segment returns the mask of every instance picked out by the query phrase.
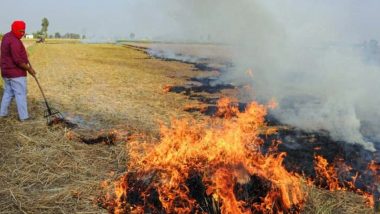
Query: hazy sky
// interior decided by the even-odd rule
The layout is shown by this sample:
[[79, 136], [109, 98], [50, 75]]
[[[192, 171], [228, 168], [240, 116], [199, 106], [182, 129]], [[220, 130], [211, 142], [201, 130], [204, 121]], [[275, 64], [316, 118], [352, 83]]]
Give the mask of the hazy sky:
[[[190, 14], [189, 9], [181, 6], [182, 2], [191, 2], [191, 0], [97, 0], [40, 0], [36, 1], [24, 0], [2, 0], [0, 10], [0, 32], [7, 32], [12, 21], [16, 19], [24, 19], [27, 23], [27, 32], [33, 32], [40, 29], [41, 19], [46, 16], [50, 22], [49, 34], [71, 32], [99, 37], [126, 37], [133, 31], [137, 37], [153, 37], [170, 35], [177, 30], [178, 25], [177, 18], [183, 13]], [[323, 23], [321, 20], [332, 16], [335, 23], [331, 26], [338, 28], [340, 33], [350, 32], [350, 40], [358, 40], [372, 38], [380, 38], [380, 0], [334, 0], [258, 0], [266, 6], [276, 19], [296, 25], [301, 22], [310, 22]], [[214, 4], [220, 3], [216, 0]]]

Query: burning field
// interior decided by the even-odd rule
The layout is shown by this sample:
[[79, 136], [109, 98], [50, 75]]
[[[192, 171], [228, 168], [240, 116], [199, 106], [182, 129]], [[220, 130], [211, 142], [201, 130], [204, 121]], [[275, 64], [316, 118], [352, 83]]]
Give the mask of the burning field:
[[[266, 106], [254, 102], [248, 105], [244, 112], [240, 112], [237, 106], [233, 105], [229, 99], [221, 99], [218, 103], [218, 110], [215, 117], [201, 122], [190, 119], [173, 120], [170, 127], [161, 126], [161, 139], [152, 146], [152, 142], [131, 142], [128, 151], [130, 157], [127, 173], [113, 184], [114, 194], [109, 193], [99, 199], [99, 203], [111, 213], [299, 213], [305, 211], [313, 213], [321, 212], [326, 213], [336, 210], [342, 213], [369, 213], [369, 208], [374, 206], [374, 196], [356, 187], [356, 179], [360, 176], [358, 173], [347, 181], [340, 176], [353, 169], [348, 166], [344, 168], [332, 166], [321, 156], [315, 154], [314, 165], [315, 176], [313, 178], [290, 172], [286, 169], [284, 164], [285, 152], [279, 152], [278, 146], [281, 142], [274, 140], [265, 146], [265, 138], [278, 132], [276, 128], [267, 126], [265, 119], [268, 107], [272, 108], [273, 104]], [[373, 182], [378, 183], [377, 170], [371, 162], [368, 170]], [[321, 190], [317, 190], [315, 186], [332, 192], [325, 202], [319, 201], [321, 197], [327, 197]], [[338, 200], [353, 203], [349, 206], [336, 204]], [[347, 196], [334, 200], [333, 192]], [[361, 195], [362, 199], [355, 198], [346, 190]], [[104, 189], [110, 189], [110, 183], [104, 182]], [[327, 206], [319, 203], [332, 203]], [[347, 171], [338, 173], [337, 169]]]
[[[264, 142], [258, 135], [267, 135], [275, 131], [265, 126], [264, 119], [266, 112], [266, 107], [252, 102], [243, 113], [234, 108], [219, 108], [218, 115], [223, 115], [223, 119], [210, 119], [200, 123], [190, 119], [176, 120], [172, 121], [172, 127], [161, 127], [161, 141], [153, 148], [149, 145], [136, 142], [131, 144], [130, 151], [131, 159], [128, 167], [129, 171], [119, 182], [116, 187], [117, 197], [115, 201], [107, 202], [111, 212], [120, 213], [139, 211], [158, 213], [166, 212], [173, 213], [194, 213], [198, 212], [211, 213], [284, 212], [298, 212], [302, 206], [304, 198], [300, 176], [287, 172], [282, 164], [284, 155], [275, 151], [276, 144], [264, 154], [261, 147]], [[221, 100], [227, 103], [228, 107], [229, 100]], [[232, 118], [232, 114], [237, 116]]]
[[11, 117], [0, 121], [1, 132], [0, 183], [0, 213], [7, 213], [336, 213], [373, 213], [378, 198], [379, 168], [376, 153], [368, 152], [362, 148], [333, 140], [324, 132], [312, 133], [281, 124], [269, 112], [277, 106], [275, 101], [264, 104], [254, 101], [242, 102], [249, 87], [229, 84], [212, 84], [229, 64], [213, 66], [209, 59], [202, 59], [202, 63], [174, 60], [152, 55], [145, 47], [115, 45], [71, 44], [57, 42], [30, 46], [29, 50], [32, 61], [49, 99], [54, 107], [61, 110], [68, 121], [75, 126], [64, 124], [47, 127], [41, 115], [44, 107], [37, 86], [29, 79], [30, 107], [34, 121], [26, 123], [18, 123], [13, 106]]

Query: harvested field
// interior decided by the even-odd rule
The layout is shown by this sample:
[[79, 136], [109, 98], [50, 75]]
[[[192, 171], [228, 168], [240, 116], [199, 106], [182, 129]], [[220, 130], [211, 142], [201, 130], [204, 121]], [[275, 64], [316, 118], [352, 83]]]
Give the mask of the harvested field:
[[[190, 65], [179, 63], [168, 63], [153, 59], [140, 52], [134, 51], [121, 46], [109, 45], [63, 44], [45, 45], [37, 45], [31, 48], [33, 54], [31, 60], [39, 73], [38, 77], [46, 91], [46, 95], [57, 108], [70, 116], [82, 118], [85, 123], [92, 128], [104, 128], [122, 124], [126, 126], [130, 125], [140, 130], [149, 132], [157, 128], [157, 120], [167, 121], [171, 116], [187, 114], [180, 110], [183, 105], [189, 101], [183, 96], [163, 93], [162, 89], [165, 84], [180, 84], [184, 82], [184, 78], [194, 75]], [[35, 84], [31, 80], [30, 85], [30, 99], [40, 100], [40, 94]], [[173, 76], [177, 78], [168, 77]]]
[[[63, 112], [67, 117], [82, 127], [81, 134], [92, 133], [106, 129], [120, 129], [132, 134], [142, 132], [154, 137], [157, 133], [157, 121], [169, 122], [170, 117], [190, 114], [181, 110], [184, 105], [193, 102], [178, 94], [164, 93], [162, 89], [165, 84], [183, 84], [183, 78], [194, 74], [190, 65], [179, 63], [170, 63], [152, 59], [140, 52], [114, 45], [56, 44], [37, 44], [29, 48], [30, 58], [51, 105]], [[125, 172], [127, 155], [124, 150], [126, 142], [121, 141], [112, 146], [101, 144], [89, 145], [66, 139], [68, 130], [59, 126], [48, 128], [42, 115], [45, 108], [36, 84], [32, 78], [28, 77], [30, 115], [35, 119], [26, 123], [18, 122], [14, 102], [11, 108], [11, 116], [0, 121], [0, 199], [0, 213], [96, 213], [105, 211], [97, 207], [95, 200], [99, 194], [101, 181], [114, 178]], [[167, 76], [174, 76], [179, 78], [171, 78]]]
[[[189, 99], [187, 91], [178, 93], [168, 93], [163, 89], [185, 85], [190, 78], [201, 76], [214, 75], [212, 72], [207, 74], [195, 69], [194, 65], [175, 61], [165, 61], [154, 58], [135, 48], [108, 44], [94, 44], [64, 43], [57, 40], [42, 44], [36, 44], [29, 47], [30, 59], [38, 74], [39, 79], [51, 105], [62, 112], [66, 118], [80, 126], [74, 132], [84, 138], [96, 138], [97, 134], [112, 132], [118, 133], [117, 139], [110, 145], [104, 143], [88, 145], [71, 136], [74, 131], [62, 126], [47, 127], [42, 116], [45, 109], [41, 95], [33, 79], [28, 77], [29, 97], [29, 108], [33, 120], [25, 123], [18, 122], [15, 105], [12, 105], [10, 117], [0, 121], [0, 213], [108, 213], [105, 209], [99, 208], [96, 199], [104, 193], [101, 187], [102, 181], [112, 182], [128, 171], [127, 166], [128, 156], [126, 148], [130, 139], [136, 139], [142, 134], [148, 139], [158, 139], [158, 121], [169, 124], [170, 118], [190, 116], [201, 121], [206, 116], [197, 111], [183, 111], [192, 106], [199, 107], [199, 99]], [[371, 213], [372, 209], [366, 206], [362, 197], [352, 193], [333, 192], [307, 187], [310, 198], [306, 202], [304, 213]], [[233, 88], [210, 94], [201, 91], [198, 95], [204, 99], [216, 99], [221, 96], [235, 93]]]

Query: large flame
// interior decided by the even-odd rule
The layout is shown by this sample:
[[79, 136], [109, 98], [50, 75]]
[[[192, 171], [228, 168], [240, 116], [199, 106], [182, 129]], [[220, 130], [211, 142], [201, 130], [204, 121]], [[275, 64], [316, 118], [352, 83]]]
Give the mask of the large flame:
[[[147, 209], [151, 211], [160, 210], [170, 213], [209, 212], [206, 208], [223, 213], [248, 213], [260, 211], [266, 213], [284, 212], [299, 209], [304, 198], [300, 177], [287, 171], [282, 164], [285, 154], [275, 152], [273, 148], [263, 153], [263, 141], [259, 136], [271, 134], [276, 131], [266, 126], [264, 119], [268, 107], [254, 102], [249, 105], [244, 112], [239, 112], [237, 108], [230, 105], [229, 99], [223, 99], [218, 103], [222, 106], [217, 114], [226, 116], [222, 119], [214, 118], [201, 122], [190, 119], [173, 120], [171, 127], [161, 126], [161, 140], [158, 144], [135, 142], [130, 144], [129, 153], [131, 155], [128, 168], [129, 172], [116, 184], [116, 196], [109, 210], [115, 213], [135, 212], [140, 213]], [[256, 188], [261, 188], [261, 193], [254, 194]]]

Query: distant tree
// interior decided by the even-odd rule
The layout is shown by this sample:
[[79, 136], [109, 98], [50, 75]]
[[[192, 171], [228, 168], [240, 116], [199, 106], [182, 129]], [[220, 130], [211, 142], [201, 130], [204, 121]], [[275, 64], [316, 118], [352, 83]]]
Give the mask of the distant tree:
[[42, 19], [41, 27], [42, 25], [41, 32], [45, 35], [47, 35], [49, 23], [48, 19], [45, 17]]
[[136, 39], [135, 38], [135, 34], [134, 33], [130, 33], [129, 38], [132, 40]]
[[56, 32], [54, 36], [54, 38], [61, 38], [61, 36], [59, 32]]
[[4, 34], [0, 33], [0, 39], [4, 36], [2, 35]]
[[44, 39], [48, 37], [48, 30], [49, 22], [47, 18], [45, 16], [42, 20], [41, 26], [41, 30], [37, 32], [34, 34], [33, 35], [40, 40], [37, 41], [39, 42], [43, 42], [46, 40]]
[[86, 37], [85, 35], [82, 35], [82, 38], [83, 40], [87, 38]]
[[51, 39], [55, 37], [53, 35], [49, 35], [49, 36], [47, 37]]
[[63, 37], [63, 38], [72, 39], [79, 39], [82, 37], [78, 34], [72, 33], [66, 33]]

